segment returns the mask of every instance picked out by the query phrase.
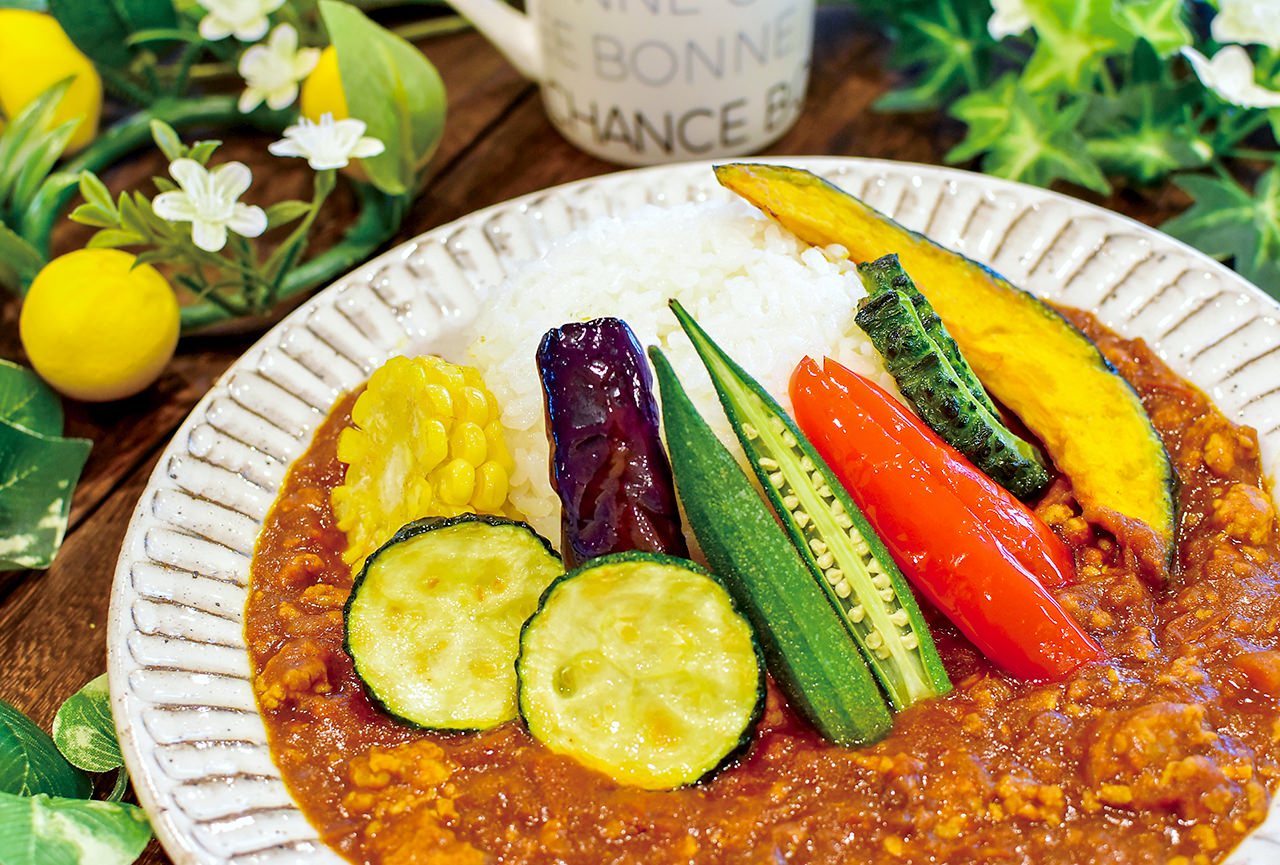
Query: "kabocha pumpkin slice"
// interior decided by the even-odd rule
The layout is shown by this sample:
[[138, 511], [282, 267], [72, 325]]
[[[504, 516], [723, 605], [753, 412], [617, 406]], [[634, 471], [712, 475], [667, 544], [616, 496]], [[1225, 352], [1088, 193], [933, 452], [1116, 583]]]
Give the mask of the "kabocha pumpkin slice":
[[665, 789], [696, 783], [743, 751], [763, 710], [765, 691], [763, 664], [749, 623], [739, 614], [726, 590], [705, 571], [690, 561], [652, 553], [624, 552], [595, 558], [556, 581], [544, 595], [538, 609], [523, 628], [518, 663], [520, 712], [533, 736], [557, 753], [569, 755], [621, 782], [649, 789]]
[[513, 462], [505, 444], [497, 403], [474, 368], [452, 364], [439, 358], [395, 356], [374, 372], [352, 409], [352, 426], [339, 435], [337, 455], [347, 465], [343, 483], [332, 491], [331, 500], [338, 528], [348, 536], [344, 559], [358, 571], [364, 559], [406, 523], [422, 518], [471, 512], [518, 516], [507, 500]]
[[564, 569], [549, 542], [523, 523], [500, 517], [466, 514], [453, 517], [424, 519], [405, 526], [367, 559], [344, 608], [345, 648], [369, 697], [386, 712], [407, 723], [433, 730], [487, 729], [517, 717], [515, 667], [521, 626], [537, 607], [542, 592]]
[[803, 240], [821, 247], [840, 244], [857, 264], [894, 252], [943, 321], [985, 387], [1039, 438], [1059, 470], [1070, 478], [1085, 518], [1114, 534], [1135, 558], [1147, 578], [1159, 582], [1167, 579], [1172, 560], [1177, 519], [1176, 477], [1168, 453], [1135, 392], [1087, 337], [1049, 306], [983, 266], [908, 229], [810, 172], [789, 167], [758, 164], [717, 165], [716, 178]]

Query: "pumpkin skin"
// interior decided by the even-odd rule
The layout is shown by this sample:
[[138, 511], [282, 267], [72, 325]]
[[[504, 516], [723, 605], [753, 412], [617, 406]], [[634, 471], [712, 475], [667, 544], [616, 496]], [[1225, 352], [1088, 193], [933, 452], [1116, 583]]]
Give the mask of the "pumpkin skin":
[[1052, 308], [988, 268], [906, 228], [842, 190], [806, 170], [763, 164], [729, 164], [715, 167], [718, 180], [806, 242], [821, 247], [840, 244], [857, 265], [894, 252], [943, 321], [984, 386], [1040, 440], [1060, 471], [1069, 477], [1085, 518], [1114, 535], [1139, 563], [1143, 575], [1154, 584], [1166, 582], [1172, 562], [1177, 516], [1177, 479], [1169, 456], [1138, 396], [1087, 337]]

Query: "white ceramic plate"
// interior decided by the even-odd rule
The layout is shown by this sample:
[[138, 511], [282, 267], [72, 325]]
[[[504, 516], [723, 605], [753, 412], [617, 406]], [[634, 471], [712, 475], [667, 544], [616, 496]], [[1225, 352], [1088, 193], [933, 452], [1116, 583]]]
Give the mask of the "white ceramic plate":
[[[708, 163], [626, 172], [564, 186], [486, 209], [418, 237], [361, 267], [299, 308], [242, 357], [199, 403], [167, 449], [139, 502], [121, 551], [112, 593], [108, 637], [110, 687], [123, 751], [138, 794], [166, 850], [179, 865], [326, 865], [345, 861], [325, 847], [291, 800], [271, 759], [253, 695], [242, 626], [250, 559], [260, 527], [289, 465], [302, 453], [331, 403], [394, 353], [438, 345], [475, 312], [477, 292], [500, 281], [512, 266], [539, 254], [552, 239], [604, 214], [619, 214], [645, 203], [663, 205], [730, 196], [716, 184]], [[1220, 264], [1135, 222], [1063, 196], [966, 172], [899, 163], [841, 158], [791, 158], [784, 161], [816, 171], [915, 229], [992, 266], [1018, 284], [1055, 301], [1095, 311], [1104, 323], [1128, 336], [1144, 336], [1177, 371], [1203, 388], [1229, 416], [1259, 430], [1266, 467], [1273, 478], [1280, 453], [1280, 306]], [[1280, 863], [1280, 805], [1230, 859], [1231, 865]]]

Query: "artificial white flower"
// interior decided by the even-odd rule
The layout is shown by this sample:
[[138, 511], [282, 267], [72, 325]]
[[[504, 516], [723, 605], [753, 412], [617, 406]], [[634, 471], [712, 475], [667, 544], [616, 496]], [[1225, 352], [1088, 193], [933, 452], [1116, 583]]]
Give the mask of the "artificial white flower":
[[234, 35], [236, 39], [245, 42], [255, 42], [267, 34], [269, 27], [268, 15], [281, 7], [286, 0], [195, 0], [207, 12], [200, 22], [198, 33], [205, 40], [215, 41]]
[[190, 222], [193, 242], [205, 251], [218, 252], [225, 245], [228, 229], [244, 237], [258, 237], [267, 228], [267, 217], [262, 208], [241, 203], [236, 200], [249, 188], [252, 178], [250, 169], [241, 162], [224, 163], [210, 171], [193, 160], [181, 157], [170, 164], [169, 171], [182, 190], [160, 193], [152, 202], [153, 211], [163, 219], [173, 222]]
[[1211, 21], [1210, 27], [1213, 38], [1222, 43], [1259, 44], [1280, 50], [1280, 0], [1220, 0], [1220, 10]]
[[315, 67], [320, 57], [320, 50], [315, 48], [298, 49], [298, 37], [295, 29], [287, 23], [278, 25], [272, 32], [267, 44], [254, 45], [245, 51], [240, 60], [238, 70], [248, 85], [239, 100], [238, 107], [241, 112], [249, 112], [265, 101], [269, 108], [279, 110], [290, 106], [297, 97], [300, 83]]
[[998, 41], [1007, 36], [1021, 34], [1031, 27], [1033, 22], [1022, 0], [992, 0], [993, 14], [988, 22], [988, 30], [993, 39]]
[[334, 121], [332, 113], [325, 113], [317, 124], [304, 117], [300, 118], [298, 124], [285, 128], [285, 138], [268, 145], [269, 152], [279, 156], [293, 156], [306, 158], [312, 169], [317, 170], [343, 168], [353, 158], [364, 158], [378, 155], [385, 150], [384, 144], [376, 138], [362, 136], [367, 126], [364, 122], [354, 118]]
[[1265, 108], [1280, 107], [1280, 93], [1263, 87], [1256, 82], [1254, 66], [1246, 50], [1241, 45], [1229, 45], [1221, 48], [1211, 60], [1191, 47], [1184, 47], [1181, 52], [1191, 63], [1202, 83], [1226, 100], [1242, 107]]

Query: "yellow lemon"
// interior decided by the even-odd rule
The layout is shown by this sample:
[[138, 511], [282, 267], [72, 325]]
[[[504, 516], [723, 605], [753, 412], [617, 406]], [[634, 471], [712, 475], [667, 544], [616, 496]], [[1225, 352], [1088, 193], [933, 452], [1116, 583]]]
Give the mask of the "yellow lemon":
[[123, 398], [143, 390], [159, 376], [174, 352], [179, 337], [180, 311], [174, 293], [165, 278], [149, 264], [135, 266], [135, 256], [116, 249], [83, 249], [62, 255], [47, 264], [34, 279], [20, 311], [19, 334], [31, 365], [53, 387], [68, 396], [85, 401], [105, 401]]
[[19, 9], [0, 9], [0, 113], [11, 120], [33, 100], [58, 82], [70, 76], [74, 79], [54, 114], [53, 125], [57, 126], [74, 118], [81, 119], [70, 140], [68, 152], [87, 146], [96, 134], [102, 106], [102, 82], [91, 62], [75, 46], [55, 19], [48, 14]]
[[347, 102], [340, 77], [338, 60], [335, 48], [331, 45], [324, 48], [315, 67], [301, 85], [299, 106], [301, 114], [313, 122], [318, 122], [324, 113], [332, 113], [334, 120], [346, 119], [349, 115]]

